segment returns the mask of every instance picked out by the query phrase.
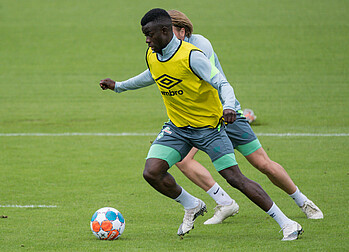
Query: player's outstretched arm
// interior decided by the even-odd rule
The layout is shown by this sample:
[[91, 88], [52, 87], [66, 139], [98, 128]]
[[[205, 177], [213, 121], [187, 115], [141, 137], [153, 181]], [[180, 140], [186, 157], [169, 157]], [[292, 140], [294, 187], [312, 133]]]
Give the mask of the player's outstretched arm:
[[110, 89], [118, 93], [120, 93], [129, 90], [135, 90], [137, 89], [146, 87], [155, 83], [154, 79], [153, 78], [148, 68], [147, 70], [146, 70], [140, 74], [129, 79], [121, 82], [114, 81], [109, 78], [101, 80], [100, 82], [100, 86], [103, 90]]

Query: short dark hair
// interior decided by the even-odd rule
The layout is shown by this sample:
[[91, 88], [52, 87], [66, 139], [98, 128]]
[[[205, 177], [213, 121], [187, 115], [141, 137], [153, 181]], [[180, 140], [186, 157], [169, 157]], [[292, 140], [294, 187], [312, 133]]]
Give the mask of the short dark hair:
[[172, 26], [172, 21], [170, 16], [166, 10], [158, 8], [154, 8], [156, 9], [152, 9], [145, 14], [141, 20], [141, 25], [144, 26], [150, 22], [153, 22], [160, 23], [166, 26]]

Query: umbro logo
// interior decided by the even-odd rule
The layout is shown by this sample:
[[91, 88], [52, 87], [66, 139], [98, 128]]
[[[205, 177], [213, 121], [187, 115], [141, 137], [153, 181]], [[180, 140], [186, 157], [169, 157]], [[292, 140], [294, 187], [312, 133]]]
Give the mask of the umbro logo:
[[160, 86], [169, 89], [182, 82], [182, 80], [178, 79], [177, 79], [166, 74], [164, 74], [155, 80], [158, 84]]

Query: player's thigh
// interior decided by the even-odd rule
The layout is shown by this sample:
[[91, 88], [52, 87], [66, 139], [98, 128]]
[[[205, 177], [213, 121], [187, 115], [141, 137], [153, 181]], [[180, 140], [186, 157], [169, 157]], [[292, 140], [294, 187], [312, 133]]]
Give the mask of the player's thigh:
[[185, 168], [187, 164], [189, 164], [194, 158], [194, 157], [198, 151], [198, 149], [194, 147], [193, 147], [183, 160], [177, 163], [176, 162], [177, 167], [181, 169], [181, 167]]
[[192, 146], [181, 131], [181, 129], [168, 122], [169, 123], [165, 123], [162, 129], [155, 140], [152, 144], [149, 151], [147, 156], [147, 160], [151, 158], [161, 159], [167, 162], [169, 167], [182, 160], [188, 153], [191, 150]]
[[193, 143], [195, 147], [207, 153], [214, 165], [217, 171], [220, 171], [229, 167], [233, 166], [237, 164], [235, 157], [234, 150], [233, 146], [225, 131], [224, 127], [221, 128], [197, 130], [193, 136]]

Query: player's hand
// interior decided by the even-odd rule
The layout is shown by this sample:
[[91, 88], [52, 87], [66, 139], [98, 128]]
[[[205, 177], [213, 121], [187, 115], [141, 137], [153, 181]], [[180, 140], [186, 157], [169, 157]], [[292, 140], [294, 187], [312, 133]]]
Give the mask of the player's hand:
[[236, 119], [236, 112], [234, 110], [230, 109], [226, 109], [224, 110], [223, 111], [223, 116], [225, 123], [233, 123]]
[[106, 79], [101, 80], [99, 84], [102, 89], [104, 90], [109, 89], [114, 90], [115, 88], [115, 81], [111, 80], [110, 78], [106, 78]]

